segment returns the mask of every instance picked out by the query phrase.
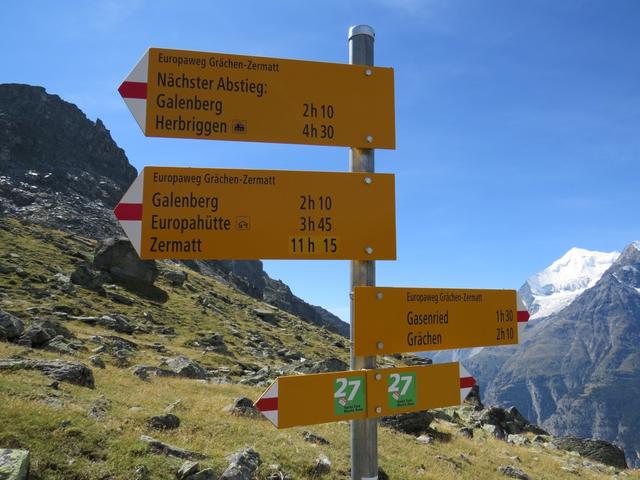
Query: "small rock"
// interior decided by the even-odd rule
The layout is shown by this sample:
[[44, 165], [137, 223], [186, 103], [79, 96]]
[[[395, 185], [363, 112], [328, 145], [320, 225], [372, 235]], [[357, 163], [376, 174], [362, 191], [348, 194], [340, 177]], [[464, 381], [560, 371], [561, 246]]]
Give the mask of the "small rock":
[[522, 471], [511, 466], [499, 466], [498, 471], [504, 475], [509, 477], [514, 478], [521, 480], [529, 480], [529, 476]]
[[404, 414], [384, 417], [381, 418], [380, 423], [381, 425], [399, 432], [414, 435], [420, 435], [426, 432], [429, 426], [434, 419], [433, 415], [426, 411], [419, 411]]
[[203, 367], [196, 362], [184, 356], [180, 356], [167, 360], [165, 363], [168, 368], [179, 376], [182, 377], [196, 379], [207, 379], [207, 372]]
[[314, 466], [312, 467], [310, 472], [312, 476], [321, 476], [330, 473], [332, 464], [331, 463], [327, 456], [321, 454], [316, 460]]
[[304, 432], [303, 430], [303, 439], [308, 442], [313, 443], [320, 445], [328, 445], [331, 443], [330, 442], [322, 437], [305, 430]]
[[322, 373], [331, 372], [344, 371], [348, 370], [349, 366], [343, 361], [334, 357], [330, 357], [314, 363], [311, 365], [302, 365], [295, 370], [301, 373]]
[[482, 429], [486, 431], [490, 434], [495, 438], [499, 440], [505, 440], [506, 436], [504, 430], [499, 426], [498, 426], [491, 424], [484, 424], [483, 426], [482, 424]]
[[207, 458], [207, 456], [203, 454], [179, 448], [162, 442], [146, 435], [141, 435], [140, 440], [148, 444], [151, 451], [157, 454], [161, 454], [163, 455], [186, 459], [198, 459], [202, 460]]
[[515, 445], [526, 445], [531, 443], [531, 442], [526, 436], [517, 434], [509, 434], [506, 439], [507, 443], [511, 443]]
[[28, 480], [30, 467], [30, 453], [28, 450], [6, 449], [0, 449], [0, 479], [17, 480]]
[[90, 362], [92, 365], [102, 369], [104, 369], [106, 366], [101, 356], [99, 355], [93, 355], [89, 357]]
[[5, 339], [10, 341], [19, 338], [23, 334], [24, 330], [24, 326], [21, 320], [14, 316], [6, 312], [0, 310], [0, 339]]
[[170, 283], [174, 287], [181, 287], [185, 282], [188, 278], [188, 274], [181, 270], [163, 270], [162, 274]]
[[255, 418], [261, 417], [260, 412], [256, 408], [252, 400], [246, 397], [242, 397], [235, 399], [233, 403], [227, 406], [224, 410], [236, 416]]
[[191, 461], [185, 461], [179, 469], [176, 474], [176, 480], [185, 480], [189, 476], [196, 473], [199, 468], [199, 463]]
[[52, 389], [57, 390], [59, 389], [59, 383], [58, 381], [54, 381], [47, 385], [47, 386]]
[[424, 444], [432, 444], [434, 441], [434, 437], [428, 434], [425, 434], [418, 436], [416, 439], [417, 442]]
[[95, 381], [91, 369], [81, 363], [68, 361], [54, 360], [52, 361], [42, 360], [0, 359], [0, 370], [17, 370], [21, 369], [32, 370], [38, 370], [43, 374], [56, 380], [90, 388], [95, 388]]
[[111, 402], [103, 395], [96, 400], [91, 406], [88, 412], [88, 416], [100, 421], [104, 420], [108, 412], [111, 408]]
[[148, 468], [144, 465], [139, 465], [135, 467], [134, 474], [134, 480], [145, 480], [149, 477], [149, 472]]
[[213, 469], [209, 468], [202, 470], [186, 478], [188, 479], [185, 480], [217, 480], [218, 478]]
[[180, 418], [173, 414], [168, 413], [151, 417], [147, 420], [147, 424], [152, 428], [159, 430], [170, 430], [178, 428], [180, 425]]
[[260, 455], [256, 451], [251, 448], [246, 448], [232, 455], [227, 459], [231, 462], [228, 467], [222, 475], [220, 479], [229, 480], [250, 480], [261, 463]]
[[461, 427], [458, 432], [460, 436], [467, 438], [473, 438], [473, 429], [468, 427]]

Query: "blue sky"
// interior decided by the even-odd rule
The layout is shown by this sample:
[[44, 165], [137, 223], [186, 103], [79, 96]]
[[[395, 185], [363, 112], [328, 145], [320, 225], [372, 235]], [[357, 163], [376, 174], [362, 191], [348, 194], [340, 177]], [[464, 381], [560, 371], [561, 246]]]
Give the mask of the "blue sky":
[[[619, 250], [640, 237], [640, 2], [633, 0], [568, 1], [456, 0], [301, 1], [245, 2], [111, 0], [93, 1], [5, 1], [0, 15], [1, 81], [39, 85], [80, 107], [93, 120], [101, 118], [136, 169], [147, 165], [341, 171], [349, 169], [347, 148], [144, 138], [116, 89], [148, 47], [157, 47], [347, 63], [347, 28], [353, 24], [369, 24], [376, 30], [375, 64], [395, 68], [397, 149], [376, 151], [376, 171], [396, 173], [398, 260], [377, 263], [377, 285], [427, 287], [515, 288], [574, 246], [603, 251]], [[345, 261], [265, 261], [267, 273], [288, 283], [297, 295], [348, 319], [349, 263]]]

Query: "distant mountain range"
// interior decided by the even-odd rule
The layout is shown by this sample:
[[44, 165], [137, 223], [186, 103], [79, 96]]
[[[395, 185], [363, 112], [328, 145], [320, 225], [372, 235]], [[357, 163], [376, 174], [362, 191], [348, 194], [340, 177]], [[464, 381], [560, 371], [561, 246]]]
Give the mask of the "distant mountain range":
[[[543, 271], [530, 278], [519, 291], [533, 314], [518, 346], [477, 349], [461, 353], [470, 372], [479, 379], [485, 403], [502, 405], [516, 404], [525, 416], [556, 435], [571, 434], [611, 441], [624, 447], [630, 465], [640, 466], [640, 339], [640, 242], [634, 242], [621, 252], [602, 253], [573, 248]], [[443, 354], [439, 353], [434, 358], [442, 361]]]

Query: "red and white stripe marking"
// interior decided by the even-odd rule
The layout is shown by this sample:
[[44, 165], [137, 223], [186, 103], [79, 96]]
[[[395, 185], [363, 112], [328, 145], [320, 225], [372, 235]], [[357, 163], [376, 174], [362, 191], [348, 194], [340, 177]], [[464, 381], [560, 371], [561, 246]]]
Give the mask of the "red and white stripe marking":
[[119, 221], [125, 233], [129, 239], [137, 253], [140, 255], [141, 247], [143, 201], [144, 169], [129, 188], [121, 200], [114, 209], [114, 215]]
[[519, 338], [521, 338], [524, 329], [529, 319], [530, 315], [524, 302], [521, 298], [519, 294], [517, 296], [517, 314], [518, 330]]
[[459, 363], [460, 387], [460, 403], [462, 404], [474, 385], [477, 383], [475, 378], [467, 371], [461, 363]]
[[123, 82], [118, 89], [118, 90], [143, 132], [145, 134], [146, 124], [147, 96], [148, 72], [148, 57], [149, 53], [148, 50], [142, 58]]
[[278, 427], [278, 378], [272, 384], [254, 404], [258, 411], [259, 411], [270, 421], [271, 421], [276, 428]]

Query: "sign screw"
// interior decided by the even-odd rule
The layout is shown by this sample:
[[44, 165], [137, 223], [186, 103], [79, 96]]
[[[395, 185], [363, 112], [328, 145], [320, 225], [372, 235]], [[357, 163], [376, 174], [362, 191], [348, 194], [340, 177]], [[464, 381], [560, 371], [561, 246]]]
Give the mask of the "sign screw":
[[383, 294], [382, 292], [378, 292], [377, 294], [376, 292], [376, 296], [377, 300], [379, 300], [383, 299]]
[[373, 72], [372, 71], [371, 69], [366, 69], [365, 71], [365, 75], [367, 76], [371, 76]]
[[373, 249], [373, 248], [369, 246], [365, 248], [365, 252], [370, 255], [371, 254], [372, 254], [374, 250]]
[[382, 412], [382, 408], [379, 406], [377, 406], [375, 410], [377, 412], [375, 413], [380, 413]]
[[372, 184], [373, 181], [371, 177], [365, 177], [364, 179], [364, 183], [368, 185]]
[[372, 143], [373, 141], [373, 136], [371, 135], [367, 135], [366, 138], [367, 143]]
[[380, 350], [384, 348], [384, 343], [382, 342], [378, 342], [376, 346], [378, 347], [376, 348]]
[[381, 380], [382, 376], [380, 373], [376, 373], [375, 378], [377, 380]]

